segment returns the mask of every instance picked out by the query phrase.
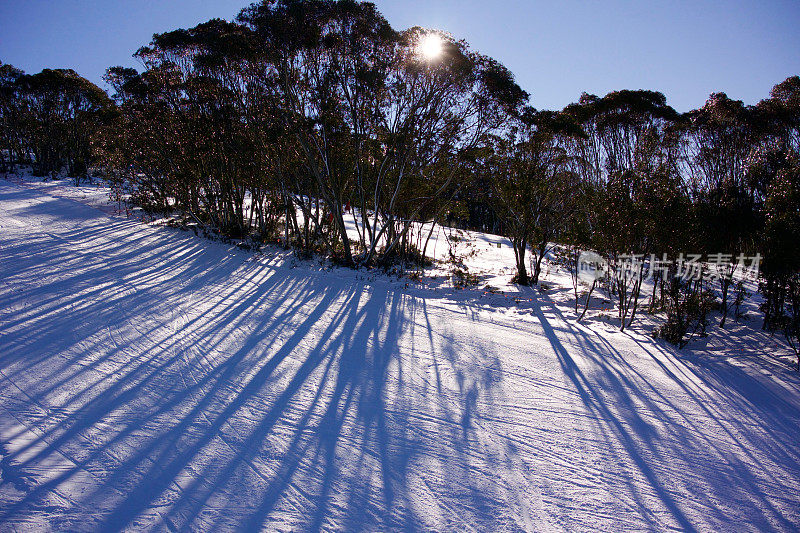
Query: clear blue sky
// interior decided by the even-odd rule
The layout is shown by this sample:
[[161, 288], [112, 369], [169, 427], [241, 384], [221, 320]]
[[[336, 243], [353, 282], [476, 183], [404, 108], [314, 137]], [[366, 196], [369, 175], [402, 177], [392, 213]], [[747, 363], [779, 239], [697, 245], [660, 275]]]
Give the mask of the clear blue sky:
[[[800, 0], [707, 1], [589, 0], [582, 1], [376, 0], [376, 4], [396, 30], [415, 25], [440, 28], [468, 41], [475, 49], [499, 59], [514, 72], [520, 85], [532, 94], [531, 104], [540, 109], [556, 109], [576, 100], [582, 91], [603, 95], [610, 90], [648, 88], [662, 91], [677, 110], [684, 111], [701, 106], [710, 92], [721, 91], [750, 105], [767, 96], [770, 87], [791, 75], [800, 74]], [[213, 17], [233, 18], [249, 0], [0, 0], [0, 60], [34, 73], [46, 67], [69, 67], [99, 84], [105, 68], [119, 64], [137, 66], [130, 54], [149, 41], [153, 33], [191, 26]]]

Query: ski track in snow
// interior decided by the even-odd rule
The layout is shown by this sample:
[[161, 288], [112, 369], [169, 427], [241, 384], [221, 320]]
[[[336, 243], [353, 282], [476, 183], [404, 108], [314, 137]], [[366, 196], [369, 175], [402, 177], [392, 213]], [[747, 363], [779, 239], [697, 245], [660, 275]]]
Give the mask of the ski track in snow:
[[0, 180], [0, 530], [187, 530], [264, 529], [272, 531], [325, 530], [579, 531], [658, 530], [796, 530], [800, 525], [800, 399], [798, 374], [757, 353], [735, 359], [683, 354], [641, 335], [616, 333], [578, 324], [544, 296], [516, 308], [492, 309], [493, 295], [477, 300], [463, 292], [421, 287], [341, 269], [322, 271], [278, 251], [261, 257], [184, 233], [126, 220], [48, 191]]

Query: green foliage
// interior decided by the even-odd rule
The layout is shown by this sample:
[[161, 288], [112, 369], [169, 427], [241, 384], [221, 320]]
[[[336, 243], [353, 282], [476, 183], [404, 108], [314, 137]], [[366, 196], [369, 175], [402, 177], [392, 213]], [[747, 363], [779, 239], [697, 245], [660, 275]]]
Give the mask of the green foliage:
[[800, 159], [797, 154], [790, 154], [785, 160], [767, 188], [767, 197], [765, 203], [765, 228], [762, 242], [765, 252], [765, 256], [762, 269], [764, 279], [761, 284], [761, 290], [765, 297], [761, 307], [765, 315], [764, 329], [784, 331], [787, 339], [793, 346], [797, 344], [799, 330], [797, 326], [800, 309], [800, 300], [797, 287], [800, 279], [800, 250], [797, 245], [800, 240]]
[[470, 272], [465, 268], [455, 268], [452, 273], [452, 281], [454, 288], [463, 289], [477, 286], [480, 282], [480, 278], [475, 274]]
[[653, 330], [653, 337], [661, 338], [681, 348], [685, 347], [695, 334], [705, 335], [709, 321], [707, 316], [717, 306], [715, 294], [707, 289], [703, 289], [701, 285], [694, 286], [674, 277], [670, 282], [670, 287], [668, 294], [666, 322]]
[[108, 117], [112, 102], [104, 91], [70, 69], [45, 69], [38, 74], [28, 75], [8, 65], [0, 65], [0, 139], [3, 152], [3, 166], [7, 168], [16, 163], [31, 163], [36, 174], [41, 176], [54, 175], [64, 171], [78, 179], [86, 174], [95, 161], [91, 141], [91, 134], [98, 129]]

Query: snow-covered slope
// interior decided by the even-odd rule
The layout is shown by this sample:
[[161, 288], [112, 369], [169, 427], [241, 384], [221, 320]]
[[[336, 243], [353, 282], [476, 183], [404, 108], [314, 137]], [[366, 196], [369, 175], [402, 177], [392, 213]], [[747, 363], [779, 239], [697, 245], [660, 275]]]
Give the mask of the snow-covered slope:
[[679, 352], [636, 331], [621, 334], [599, 322], [578, 325], [557, 300], [531, 291], [518, 298], [411, 283], [368, 272], [325, 268], [275, 250], [260, 256], [185, 233], [118, 217], [59, 193], [57, 185], [47, 189], [0, 181], [0, 530], [114, 530], [118, 529], [419, 530], [493, 531], [540, 530], [796, 530], [800, 525], [800, 378], [784, 364], [760, 353], [770, 340], [747, 343], [748, 350], [734, 353], [705, 350]]

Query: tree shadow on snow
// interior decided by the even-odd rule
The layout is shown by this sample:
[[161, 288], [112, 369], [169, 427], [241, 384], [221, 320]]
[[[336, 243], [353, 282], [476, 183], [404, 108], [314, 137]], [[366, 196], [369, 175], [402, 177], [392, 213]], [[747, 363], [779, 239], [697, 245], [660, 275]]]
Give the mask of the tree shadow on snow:
[[[493, 526], [507, 520], [499, 499], [470, 479], [472, 450], [479, 443], [472, 425], [479, 409], [492, 409], [487, 395], [496, 383], [500, 365], [480, 349], [465, 360], [455, 334], [439, 324], [434, 336], [426, 322], [426, 304], [402, 293], [357, 282], [336, 284], [313, 272], [292, 269], [279, 261], [254, 263], [226, 247], [124, 221], [113, 221], [62, 200], [29, 204], [18, 216], [45, 218], [52, 229], [3, 239], [2, 274], [7, 281], [0, 291], [2, 398], [16, 423], [3, 414], [2, 439], [7, 445], [3, 461], [31, 480], [19, 497], [0, 510], [0, 523], [19, 523], [61, 498], [51, 523], [52, 528], [116, 530], [137, 527], [221, 529], [425, 529], [440, 524]], [[473, 357], [488, 359], [482, 366], [472, 365]]]
[[[726, 360], [686, 356], [665, 345], [624, 334], [600, 335], [566, 317], [546, 295], [503, 309], [457, 292], [408, 290], [294, 267], [280, 257], [250, 261], [251, 255], [182, 234], [113, 218], [66, 199], [48, 199], [29, 191], [2, 190], [0, 200], [16, 207], [9, 217], [40, 221], [43, 226], [0, 233], [0, 438], [2, 442], [0, 523], [24, 525], [44, 513], [52, 529], [103, 530], [150, 528], [178, 530], [321, 530], [540, 529], [541, 520], [570, 529], [587, 529], [595, 506], [601, 519], [640, 529], [720, 529], [742, 521], [760, 530], [791, 529], [800, 519], [794, 514], [800, 453], [796, 445], [800, 408], [788, 393], [799, 381], [765, 365], [757, 375]], [[509, 408], [524, 412], [547, 405], [549, 393], [568, 403], [556, 406], [560, 413], [572, 412], [569, 431], [547, 425], [549, 418], [507, 418]], [[486, 309], [497, 323], [498, 338], [483, 339], [468, 330]], [[512, 307], [529, 321], [496, 318]]]

